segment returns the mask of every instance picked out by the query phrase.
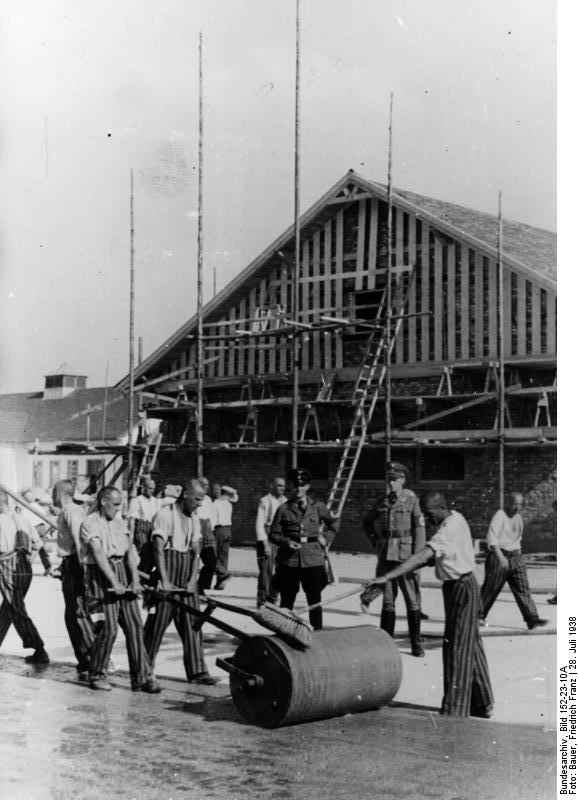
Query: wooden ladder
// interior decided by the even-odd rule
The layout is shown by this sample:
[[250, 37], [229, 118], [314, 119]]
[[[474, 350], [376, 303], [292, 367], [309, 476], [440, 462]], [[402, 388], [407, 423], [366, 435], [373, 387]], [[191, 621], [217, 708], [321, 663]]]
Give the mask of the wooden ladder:
[[148, 437], [143, 457], [140, 464], [135, 483], [135, 486], [138, 486], [142, 478], [146, 474], [151, 474], [155, 466], [163, 436], [163, 434], [159, 432]]
[[[386, 314], [387, 287], [385, 287], [377, 312], [376, 323], [370, 334], [361, 367], [355, 384], [352, 402], [354, 406], [354, 418], [330, 492], [327, 504], [329, 509], [338, 515], [342, 512], [362, 449], [366, 439], [369, 426], [386, 373], [386, 365], [383, 358], [387, 335], [385, 324]], [[401, 280], [398, 276], [395, 287], [395, 298], [391, 305], [396, 311], [396, 322], [390, 339], [389, 352], [392, 353], [402, 322], [408, 296], [412, 288], [415, 276], [414, 267], [409, 267], [410, 277], [407, 292], [403, 291]]]

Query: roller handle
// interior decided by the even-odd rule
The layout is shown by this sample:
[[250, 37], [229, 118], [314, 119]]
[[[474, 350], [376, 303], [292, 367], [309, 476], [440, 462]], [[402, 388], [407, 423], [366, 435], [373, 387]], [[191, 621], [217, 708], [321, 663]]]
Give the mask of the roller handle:
[[314, 609], [325, 606], [343, 599], [345, 599], [359, 593], [370, 584], [360, 584], [357, 588], [349, 590], [346, 592], [331, 598], [326, 599], [319, 602], [300, 609], [298, 613], [301, 615]]
[[236, 638], [243, 639], [250, 638], [247, 634], [220, 620], [214, 619], [210, 615], [214, 608], [209, 600], [208, 605], [204, 612], [178, 600], [172, 596], [156, 590], [145, 587], [145, 591], [151, 596], [160, 600], [164, 600], [197, 618], [199, 620], [207, 621], [215, 627], [223, 631]]
[[216, 666], [231, 674], [235, 675], [243, 681], [249, 688], [263, 688], [264, 684], [264, 680], [262, 676], [255, 674], [251, 674], [246, 672], [235, 665], [227, 659], [217, 658], [216, 661]]

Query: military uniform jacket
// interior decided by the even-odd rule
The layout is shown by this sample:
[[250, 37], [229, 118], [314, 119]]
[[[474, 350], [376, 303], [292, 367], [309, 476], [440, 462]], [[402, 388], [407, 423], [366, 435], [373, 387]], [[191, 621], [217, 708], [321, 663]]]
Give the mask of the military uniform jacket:
[[[276, 561], [278, 565], [282, 566], [302, 568], [324, 566], [324, 550], [322, 546], [317, 540], [320, 530], [321, 522], [325, 523], [324, 535], [329, 545], [332, 542], [339, 526], [339, 521], [334, 517], [326, 506], [319, 502], [314, 503], [308, 498], [303, 512], [293, 499], [280, 505], [275, 513], [269, 533], [269, 540], [279, 547]], [[301, 549], [293, 550], [288, 545], [290, 540], [301, 543]]]
[[418, 499], [411, 490], [403, 488], [399, 496], [392, 500], [388, 496], [381, 498], [363, 520], [363, 528], [374, 547], [378, 550], [380, 559], [385, 561], [402, 562], [415, 553], [423, 549], [425, 545], [425, 525]]

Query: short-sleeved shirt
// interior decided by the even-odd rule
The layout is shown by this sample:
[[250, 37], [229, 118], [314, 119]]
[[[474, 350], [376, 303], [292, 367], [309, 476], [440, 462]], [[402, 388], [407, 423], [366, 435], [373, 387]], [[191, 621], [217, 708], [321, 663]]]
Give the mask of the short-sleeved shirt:
[[0, 515], [0, 555], [4, 555], [12, 553], [16, 550], [24, 550], [31, 555], [33, 549], [38, 549], [41, 543], [40, 538], [35, 528], [21, 513], [15, 514], [3, 511]]
[[435, 558], [435, 574], [441, 581], [456, 580], [462, 576], [473, 571], [475, 564], [474, 551], [470, 529], [465, 519], [459, 512], [451, 511], [439, 526], [436, 532], [426, 544], [433, 550]]
[[58, 518], [57, 529], [57, 547], [60, 555], [64, 556], [79, 555], [81, 551], [80, 538], [80, 528], [86, 516], [84, 509], [79, 505], [71, 501], [62, 508]]
[[214, 517], [213, 522], [214, 526], [231, 526], [232, 520], [232, 503], [226, 496], [222, 496], [213, 501], [213, 515]]
[[152, 522], [155, 515], [160, 510], [160, 502], [155, 496], [147, 497], [144, 495], [139, 495], [130, 501], [127, 514], [128, 518], [137, 519], [148, 522]]
[[287, 498], [283, 495], [280, 497], [269, 493], [260, 499], [257, 512], [255, 530], [256, 528], [256, 541], [268, 541], [268, 533], [270, 528], [276, 511], [283, 503], [287, 502]]
[[184, 514], [179, 505], [171, 505], [160, 510], [154, 518], [152, 536], [158, 536], [162, 538], [166, 549], [172, 549], [179, 552], [186, 552], [192, 548], [194, 544], [201, 540], [201, 523], [198, 515], [195, 511], [190, 517]]
[[524, 525], [521, 515], [517, 513], [510, 517], [506, 514], [504, 510], [499, 509], [494, 515], [490, 523], [487, 535], [487, 543], [489, 547], [497, 546], [501, 549], [508, 551], [520, 550]]
[[95, 540], [100, 543], [107, 558], [124, 556], [129, 550], [131, 546], [131, 538], [126, 519], [117, 516], [112, 520], [107, 519], [98, 510], [87, 516], [80, 527], [80, 542], [82, 546], [81, 559], [88, 564], [96, 563], [88, 546]]
[[215, 516], [214, 512], [213, 503], [210, 497], [206, 493], [201, 504], [198, 508], [197, 511], [198, 518], [202, 520], [207, 520], [212, 528], [215, 524]]

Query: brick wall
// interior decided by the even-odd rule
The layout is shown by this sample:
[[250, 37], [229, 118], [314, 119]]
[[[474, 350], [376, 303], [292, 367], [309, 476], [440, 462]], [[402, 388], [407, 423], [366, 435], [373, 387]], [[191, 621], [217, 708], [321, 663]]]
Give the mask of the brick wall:
[[[507, 448], [505, 456], [505, 488], [521, 491], [525, 499], [525, 552], [554, 552], [556, 548], [555, 533], [555, 517], [552, 504], [556, 497], [556, 452], [554, 448]], [[240, 501], [234, 508], [233, 523], [234, 541], [238, 544], [253, 542], [255, 513], [259, 498], [267, 491], [269, 480], [277, 474], [285, 475], [288, 453], [280, 452], [233, 450], [207, 453], [205, 459], [205, 474], [209, 479], [231, 485], [238, 490]], [[487, 447], [465, 452], [465, 480], [452, 483], [429, 482], [410, 487], [420, 495], [431, 489], [443, 490], [456, 509], [465, 515], [475, 538], [484, 538], [490, 518], [498, 506], [498, 464], [496, 450]], [[334, 546], [341, 550], [367, 552], [372, 551], [361, 529], [360, 519], [384, 489], [381, 481], [354, 481], [342, 516], [341, 527]], [[195, 474], [195, 455], [191, 451], [161, 454], [157, 479], [159, 483], [181, 483]], [[326, 496], [328, 483], [321, 480], [313, 482], [312, 487], [322, 498]], [[336, 451], [329, 454], [329, 474], [334, 475], [340, 454]], [[413, 456], [412, 450], [395, 455], [411, 465]]]

